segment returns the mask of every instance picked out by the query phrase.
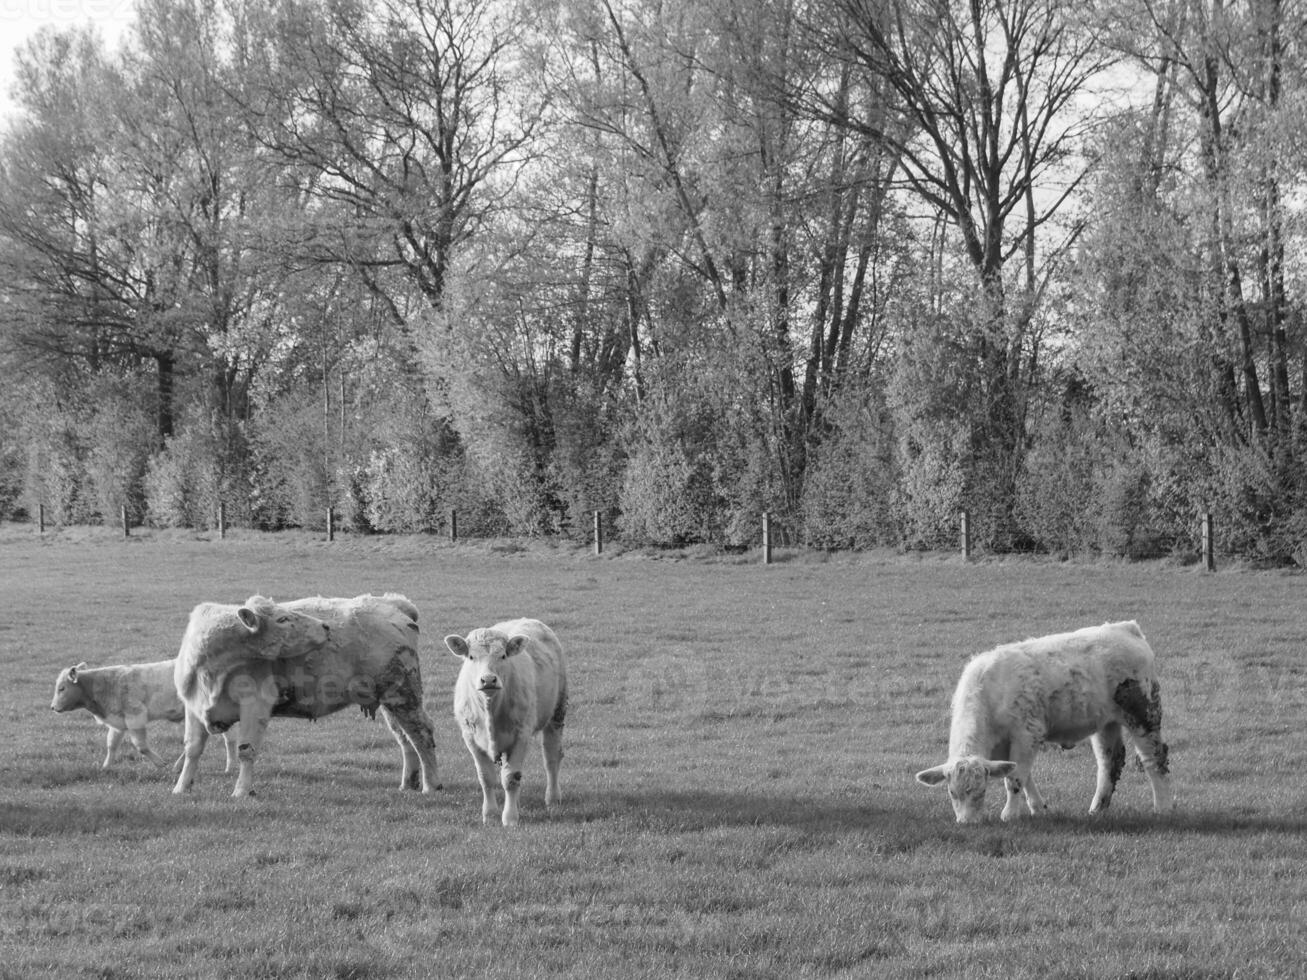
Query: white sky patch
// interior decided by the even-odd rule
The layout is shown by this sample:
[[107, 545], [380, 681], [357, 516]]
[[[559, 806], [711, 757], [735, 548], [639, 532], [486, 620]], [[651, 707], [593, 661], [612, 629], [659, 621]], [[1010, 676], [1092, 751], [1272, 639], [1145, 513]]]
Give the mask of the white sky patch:
[[42, 27], [64, 29], [92, 24], [97, 28], [107, 50], [112, 51], [134, 15], [133, 0], [0, 0], [0, 127], [8, 123], [14, 111], [11, 91], [16, 50]]

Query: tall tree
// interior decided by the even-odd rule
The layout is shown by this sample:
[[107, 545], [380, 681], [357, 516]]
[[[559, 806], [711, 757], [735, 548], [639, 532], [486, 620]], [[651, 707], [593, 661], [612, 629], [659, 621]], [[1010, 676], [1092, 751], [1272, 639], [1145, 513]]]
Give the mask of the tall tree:
[[112, 132], [111, 96], [121, 80], [107, 61], [97, 38], [88, 33], [42, 31], [17, 53], [16, 97], [21, 114], [4, 134], [0, 155], [0, 264], [4, 271], [4, 303], [0, 305], [0, 317], [11, 355], [18, 357], [19, 370], [37, 369], [55, 376], [93, 372], [107, 366], [133, 366], [150, 353], [134, 332], [131, 306], [123, 284], [106, 255], [106, 230], [101, 215], [108, 202], [111, 164], [107, 143]]
[[1094, 117], [1078, 99], [1111, 63], [1112, 57], [1083, 26], [1066, 0], [832, 0], [837, 17], [826, 34], [829, 49], [845, 58], [853, 70], [887, 83], [895, 98], [898, 119], [862, 118], [829, 101], [827, 112], [845, 126], [889, 143], [898, 154], [902, 173], [912, 195], [952, 223], [976, 282], [980, 309], [965, 339], [974, 369], [969, 384], [977, 395], [970, 409], [972, 490], [991, 510], [987, 530], [992, 545], [1006, 547], [1016, 531], [1013, 504], [1024, 451], [1028, 386], [1038, 354], [1035, 314], [1058, 260], [1079, 230], [1074, 227], [1057, 237], [1054, 222], [1087, 173], [1074, 156]]
[[245, 100], [246, 116], [259, 139], [283, 157], [289, 175], [305, 196], [304, 217], [291, 244], [308, 260], [342, 264], [358, 273], [374, 294], [388, 302], [397, 322], [407, 322], [407, 290], [415, 288], [432, 308], [441, 307], [455, 249], [472, 236], [512, 182], [512, 170], [529, 151], [538, 110], [509, 80], [506, 63], [521, 39], [497, 0], [389, 0], [379, 6], [358, 1], [285, 0], [272, 6], [247, 4], [250, 44], [241, 59], [261, 81]]

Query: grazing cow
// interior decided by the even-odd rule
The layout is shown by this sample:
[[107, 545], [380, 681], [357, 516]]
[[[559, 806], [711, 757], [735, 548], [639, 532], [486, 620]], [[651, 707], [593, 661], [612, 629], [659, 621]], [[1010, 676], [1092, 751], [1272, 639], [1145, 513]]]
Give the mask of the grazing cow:
[[[124, 734], [128, 734], [138, 753], [162, 768], [168, 764], [148, 743], [146, 724], [158, 720], [183, 722], [185, 710], [174, 686], [174, 660], [166, 660], [150, 663], [89, 668], [85, 662], [65, 669], [58, 674], [51, 709], [59, 713], [85, 708], [106, 730], [107, 751], [101, 769], [108, 769], [114, 761]], [[231, 767], [232, 751], [229, 741], [227, 747], [227, 768]], [[180, 756], [173, 768], [181, 766]]]
[[1125, 761], [1124, 727], [1151, 783], [1154, 812], [1175, 806], [1168, 776], [1168, 750], [1160, 731], [1162, 710], [1152, 651], [1136, 622], [1121, 622], [1004, 645], [973, 658], [964, 669], [953, 697], [948, 762], [918, 773], [916, 779], [927, 785], [946, 783], [958, 823], [982, 820], [985, 789], [989, 778], [1005, 777], [1007, 800], [1000, 817], [1006, 821], [1018, 815], [1022, 790], [1031, 815], [1048, 808], [1030, 778], [1035, 753], [1046, 742], [1069, 748], [1090, 736], [1098, 767], [1097, 785], [1090, 813], [1107, 809]]
[[466, 745], [474, 760], [483, 795], [483, 824], [492, 820], [495, 810], [495, 765], [499, 765], [504, 797], [502, 825], [513, 826], [519, 822], [518, 805], [523, 766], [533, 734], [542, 731], [546, 776], [546, 805], [561, 803], [557, 774], [563, 754], [562, 735], [567, 706], [567, 687], [564, 654], [558, 638], [548, 626], [534, 619], [518, 619], [471, 631], [466, 638], [451, 634], [444, 639], [449, 650], [464, 661], [454, 691], [454, 711]]
[[403, 596], [389, 593], [383, 596], [362, 595], [351, 599], [314, 597], [281, 603], [256, 595], [240, 606], [204, 602], [193, 609], [176, 663], [175, 685], [187, 709], [185, 758], [174, 794], [189, 790], [208, 735], [239, 725], [238, 750], [239, 772], [233, 795], [238, 797], [252, 794], [253, 766], [271, 716], [317, 719], [354, 704], [373, 717], [379, 709], [402, 753], [401, 789], [438, 790], [433, 726], [422, 704], [423, 692], [417, 649], [419, 633], [417, 609]]

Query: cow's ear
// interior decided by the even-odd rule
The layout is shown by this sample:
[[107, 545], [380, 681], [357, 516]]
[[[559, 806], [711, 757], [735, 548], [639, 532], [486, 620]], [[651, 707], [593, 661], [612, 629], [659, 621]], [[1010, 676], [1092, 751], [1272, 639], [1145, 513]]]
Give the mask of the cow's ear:
[[[76, 684], [77, 680], [78, 666], [73, 666], [68, 669], [67, 678], [70, 683]], [[78, 665], [83, 667], [84, 665]]]
[[948, 774], [948, 768], [947, 763], [918, 772], [915, 777], [918, 782], [932, 786], [937, 785], [947, 780]]
[[508, 640], [506, 646], [504, 656], [506, 658], [513, 656], [522, 650], [529, 638], [524, 635], [515, 635]]
[[239, 620], [251, 634], [257, 634], [262, 627], [263, 621], [259, 614], [247, 606], [242, 606], [237, 609], [237, 615]]
[[992, 778], [1005, 777], [1011, 774], [1016, 768], [1016, 763], [1009, 761], [985, 761], [986, 773]]
[[444, 637], [444, 642], [449, 651], [454, 655], [460, 657], [467, 657], [470, 651], [466, 639], [456, 634], [452, 634]]

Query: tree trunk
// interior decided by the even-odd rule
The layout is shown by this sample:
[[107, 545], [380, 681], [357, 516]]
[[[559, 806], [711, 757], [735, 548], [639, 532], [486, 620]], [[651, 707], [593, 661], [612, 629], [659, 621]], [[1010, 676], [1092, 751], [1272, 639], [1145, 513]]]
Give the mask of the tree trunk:
[[174, 434], [174, 406], [175, 360], [173, 353], [168, 351], [154, 353], [154, 358], [157, 370], [157, 435], [160, 447]]

